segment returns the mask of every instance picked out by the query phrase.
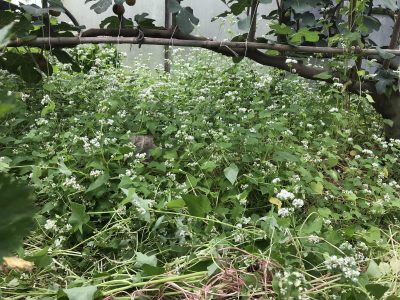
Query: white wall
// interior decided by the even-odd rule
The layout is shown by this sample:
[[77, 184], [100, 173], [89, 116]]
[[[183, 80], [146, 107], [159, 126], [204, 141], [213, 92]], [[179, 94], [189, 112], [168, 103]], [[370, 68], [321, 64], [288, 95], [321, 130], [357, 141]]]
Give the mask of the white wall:
[[[195, 30], [194, 34], [201, 35], [218, 39], [217, 40], [229, 38], [228, 29], [229, 28], [236, 32], [239, 32], [236, 25], [228, 26], [223, 26], [217, 21], [211, 22], [212, 18], [225, 11], [227, 7], [219, 0], [184, 0], [181, 5], [192, 7], [196, 16], [200, 19], [200, 24]], [[84, 5], [84, 0], [63, 0], [65, 7], [68, 8], [81, 24], [86, 26], [86, 28], [98, 28], [101, 21], [107, 17], [113, 15], [111, 7], [105, 13], [98, 15], [90, 10], [90, 6], [93, 2]], [[156, 20], [156, 25], [164, 26], [164, 18], [165, 0], [137, 0], [136, 6], [130, 7], [125, 5], [126, 12], [124, 16], [127, 18], [132, 18], [137, 14], [145, 12], [149, 13], [150, 17]], [[145, 59], [151, 57], [150, 64], [155, 65], [162, 64], [164, 55], [163, 46], [148, 46], [144, 45], [139, 50], [137, 45], [130, 46], [122, 45], [120, 47], [121, 51], [127, 52], [128, 56], [127, 63], [137, 55], [143, 55]], [[263, 4], [264, 11], [267, 6]]]
[[[192, 7], [196, 16], [200, 19], [200, 24], [193, 33], [221, 40], [228, 38], [233, 34], [240, 33], [236, 25], [227, 25], [223, 26], [217, 21], [211, 23], [211, 19], [226, 10], [225, 4], [220, 0], [183, 0], [182, 5]], [[94, 11], [90, 10], [90, 6], [95, 2], [91, 2], [84, 4], [85, 0], [62, 0], [64, 4], [72, 13], [80, 23], [88, 28], [98, 28], [101, 21], [107, 17], [113, 15], [111, 8], [103, 14], [97, 15]], [[155, 19], [158, 26], [163, 26], [164, 18], [165, 0], [138, 0], [134, 7], [125, 6], [126, 10], [125, 17], [132, 18], [137, 14], [148, 12], [151, 18]], [[139, 50], [137, 45], [128, 46], [121, 44], [120, 49], [128, 54], [127, 63], [136, 56], [140, 55], [149, 60], [149, 65], [157, 65], [162, 63], [164, 55], [162, 46], [148, 46], [144, 45]], [[372, 33], [371, 37], [379, 46], [388, 45], [390, 38], [391, 29], [393, 22], [389, 17], [383, 16], [378, 16], [382, 24], [380, 31]], [[259, 9], [259, 14], [268, 14], [271, 10], [277, 8], [272, 4], [261, 5]], [[258, 34], [266, 33], [268, 28], [264, 20], [258, 23]], [[36, 4], [40, 5], [41, 0], [11, 0], [16, 3], [23, 2], [30, 4]], [[376, 0], [375, 5], [381, 3], [385, 0]], [[400, 0], [396, 1], [400, 6]]]

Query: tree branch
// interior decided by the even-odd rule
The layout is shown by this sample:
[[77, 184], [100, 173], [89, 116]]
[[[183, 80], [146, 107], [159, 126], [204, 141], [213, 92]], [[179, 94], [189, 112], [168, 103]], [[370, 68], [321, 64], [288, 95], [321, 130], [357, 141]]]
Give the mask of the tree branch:
[[[139, 30], [134, 28], [108, 29], [101, 29], [98, 28], [94, 29], [89, 29], [81, 33], [81, 37], [107, 37], [111, 36], [112, 37], [137, 37], [139, 34]], [[173, 37], [178, 39], [187, 40], [198, 40], [203, 41], [208, 39], [204, 37], [190, 35], [179, 32], [173, 32], [174, 30], [173, 28], [165, 29], [155, 29], [141, 28], [141, 31], [144, 33], [145, 37], [162, 38], [169, 39]]]
[[72, 22], [75, 26], [79, 28], [79, 32], [80, 30], [80, 25], [76, 18], [73, 15], [67, 8], [63, 7], [64, 11], [64, 12]]
[[[185, 37], [190, 39], [171, 38], [171, 32], [166, 30], [157, 30], [153, 29], [144, 31], [147, 35], [142, 44], [157, 45], [165, 45], [186, 47], [217, 48], [246, 49], [265, 49], [276, 50], [282, 52], [311, 54], [315, 54], [319, 53], [324, 54], [338, 55], [352, 53], [363, 56], [370, 56], [379, 54], [376, 49], [358, 48], [351, 49], [331, 47], [299, 46], [294, 46], [283, 44], [264, 43], [252, 42], [242, 42], [216, 41], [194, 36], [179, 34], [179, 36]], [[97, 34], [103, 29], [92, 29], [84, 32], [81, 37], [63, 37], [37, 38], [33, 40], [16, 39], [8, 43], [5, 47], [18, 47], [22, 46], [46, 48], [50, 45], [53, 47], [73, 47], [82, 44], [138, 44], [138, 39], [133, 37], [117, 36], [101, 36], [91, 37], [93, 31]], [[400, 57], [400, 50], [389, 49], [384, 51]], [[123, 29], [120, 31], [135, 36], [135, 29]]]
[[247, 41], [252, 42], [256, 39], [255, 38], [257, 27], [257, 13], [259, 2], [259, 0], [252, 0], [251, 4], [250, 15], [250, 29], [247, 37]]
[[395, 13], [390, 10], [386, 8], [378, 7], [373, 7], [371, 12], [373, 16], [374, 15], [381, 15], [391, 17], [389, 18], [394, 19], [395, 15]]

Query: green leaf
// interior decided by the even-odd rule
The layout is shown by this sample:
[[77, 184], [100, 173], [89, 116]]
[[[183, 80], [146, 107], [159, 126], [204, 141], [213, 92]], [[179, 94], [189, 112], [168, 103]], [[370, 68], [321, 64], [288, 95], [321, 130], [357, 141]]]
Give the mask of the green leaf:
[[394, 125], [394, 121], [389, 119], [383, 119], [383, 123], [389, 126], [389, 127], [393, 127]]
[[86, 193], [90, 192], [104, 185], [108, 182], [109, 176], [109, 174], [108, 173], [104, 173], [104, 174], [99, 176], [88, 188], [86, 191]]
[[396, 57], [395, 55], [380, 48], [381, 47], [376, 47], [376, 49], [378, 52], [379, 56], [383, 59], [387, 60], [392, 59]]
[[208, 276], [212, 276], [218, 269], [219, 271], [219, 266], [217, 264], [213, 263], [207, 267], [207, 270]]
[[42, 80], [42, 76], [40, 72], [36, 70], [33, 64], [28, 63], [24, 63], [21, 67], [21, 76], [25, 82], [26, 81], [28, 83], [37, 83], [41, 81]]
[[374, 243], [378, 242], [381, 238], [381, 233], [379, 228], [374, 226], [371, 226], [367, 232], [362, 235], [364, 236], [362, 236], [365, 240], [367, 242], [371, 244]]
[[367, 101], [370, 103], [374, 103], [375, 102], [372, 96], [368, 94], [366, 94]]
[[41, 8], [37, 6], [31, 5], [21, 5], [21, 8], [27, 13], [35, 17], [39, 17], [43, 15], [45, 13], [49, 11], [46, 9]]
[[198, 182], [198, 181], [195, 177], [190, 174], [186, 174], [187, 176], [187, 182], [190, 186], [191, 187], [193, 188], [197, 186]]
[[139, 216], [139, 218], [147, 222], [151, 222], [150, 210], [149, 212], [150, 206], [152, 201], [150, 200], [143, 199], [137, 195], [135, 189], [131, 188], [129, 190], [125, 189], [121, 189], [127, 197], [123, 200], [123, 204], [129, 203], [130, 202], [140, 211]]
[[8, 94], [10, 93], [6, 90], [4, 90], [0, 89], [0, 118], [4, 117], [6, 114], [10, 112], [16, 107], [15, 102], [15, 98], [14, 94]]
[[[146, 13], [141, 13], [143, 14], [139, 14], [135, 15], [134, 19], [136, 23], [140, 26], [144, 28], [155, 28], [157, 27], [153, 24], [155, 21], [156, 20], [146, 17], [150, 14]], [[119, 28], [119, 24], [118, 27], [116, 28]]]
[[329, 208], [319, 208], [318, 211], [319, 215], [324, 218], [329, 218], [331, 216], [332, 212]]
[[90, 9], [94, 10], [97, 14], [100, 14], [106, 11], [112, 4], [112, 0], [99, 0], [99, 1], [91, 6]]
[[14, 23], [10, 23], [12, 24], [9, 24], [0, 29], [0, 47], [4, 46], [8, 41], [9, 41], [8, 36], [11, 31], [11, 30], [14, 25]]
[[54, 112], [55, 108], [55, 102], [53, 101], [51, 101], [42, 109], [41, 114], [42, 117], [46, 116], [49, 113]]
[[167, 3], [167, 7], [169, 12], [171, 13], [175, 13], [179, 12], [182, 8], [180, 4], [177, 0], [168, 0]]
[[158, 275], [165, 274], [166, 271], [165, 268], [161, 267], [156, 267], [146, 264], [145, 263], [142, 267], [143, 272], [143, 276], [154, 276]]
[[376, 83], [376, 89], [379, 95], [380, 94], [385, 94], [392, 87], [394, 80], [390, 79], [386, 79], [380, 78]]
[[287, 0], [283, 3], [285, 3], [285, 8], [290, 7], [297, 13], [303, 13], [309, 11], [313, 8], [315, 8], [320, 0], [310, 0], [306, 1], [296, 0]]
[[184, 207], [185, 207], [185, 201], [182, 199], [176, 199], [169, 201], [167, 204], [167, 208], [172, 209], [180, 209]]
[[185, 195], [183, 198], [185, 202], [188, 207], [188, 210], [191, 215], [199, 217], [203, 217], [207, 214], [212, 210], [211, 205], [209, 200], [206, 196]]
[[2, 157], [2, 159], [0, 161], [0, 172], [4, 172], [4, 173], [8, 171], [10, 167], [10, 165], [9, 164], [13, 161], [10, 158], [6, 157]]
[[0, 174], [0, 237], [0, 262], [3, 257], [12, 255], [18, 248], [22, 246], [22, 239], [34, 228], [34, 223], [33, 216], [35, 211], [31, 194], [31, 189], [25, 185], [15, 181], [10, 177], [3, 174]]
[[33, 262], [35, 266], [40, 268], [44, 268], [48, 266], [52, 263], [52, 259], [48, 254], [49, 247], [44, 247], [44, 248], [34, 252], [25, 258], [27, 260]]
[[48, 0], [48, 4], [49, 2], [50, 7], [55, 8], [62, 8], [64, 7], [62, 2], [60, 1], [62, 0]]
[[349, 201], [356, 201], [358, 198], [356, 194], [353, 194], [355, 193], [351, 191], [349, 192], [344, 194], [345, 199]]
[[249, 30], [251, 26], [251, 16], [246, 16], [248, 17], [240, 18], [239, 19], [238, 24], [238, 28], [243, 31], [249, 31]]
[[323, 80], [327, 80], [333, 77], [332, 76], [332, 75], [325, 71], [323, 72], [313, 76], [314, 78]]
[[308, 30], [304, 32], [303, 31], [303, 35], [306, 41], [309, 42], [315, 43], [319, 41], [319, 36], [318, 32], [312, 31], [308, 31]]
[[201, 166], [201, 169], [206, 171], [211, 172], [217, 167], [217, 164], [213, 161], [206, 161], [208, 162], [204, 162]]
[[273, 158], [274, 160], [282, 162], [283, 161], [288, 161], [295, 162], [299, 161], [298, 157], [294, 155], [291, 153], [284, 151], [278, 151], [274, 153]]
[[234, 185], [237, 179], [237, 178], [239, 171], [238, 167], [234, 164], [231, 164], [230, 166], [224, 169], [224, 173], [225, 177], [229, 180], [232, 185]]
[[313, 233], [318, 233], [321, 231], [323, 224], [323, 219], [320, 217], [315, 217], [317, 218], [309, 219], [306, 224], [305, 223], [301, 229], [301, 234], [303, 235], [307, 235]]
[[65, 51], [61, 49], [56, 48], [52, 50], [52, 54], [56, 57], [58, 61], [64, 64], [71, 64], [71, 69], [76, 72], [79, 72], [81, 69], [78, 63]]
[[15, 108], [15, 105], [10, 103], [0, 103], [0, 118], [7, 114], [9, 112], [14, 108]]
[[376, 18], [372, 16], [363, 15], [363, 23], [366, 27], [368, 30], [367, 32], [368, 34], [374, 32], [372, 31], [377, 31], [379, 30], [381, 26], [381, 22]]
[[86, 286], [84, 287], [80, 287], [68, 289], [63, 289], [64, 292], [67, 296], [69, 300], [93, 300], [95, 299], [95, 295], [97, 291], [97, 287], [95, 286]]
[[136, 252], [136, 258], [135, 267], [141, 268], [143, 265], [147, 265], [155, 267], [157, 266], [157, 260], [156, 255], [153, 255], [149, 256], [140, 252]]
[[373, 278], [378, 278], [382, 276], [382, 274], [380, 270], [378, 265], [377, 264], [374, 260], [371, 260], [368, 266], [366, 273], [369, 276]]
[[196, 18], [193, 14], [193, 12], [190, 7], [184, 7], [186, 8], [182, 8], [176, 16], [177, 25], [182, 32], [183, 33], [187, 34], [191, 33], [194, 29], [194, 25], [196, 25], [199, 23], [199, 19]]
[[299, 31], [292, 35], [291, 40], [292, 43], [299, 44], [304, 41], [303, 40], [303, 39], [308, 42], [314, 42], [312, 43], [318, 42], [319, 38], [319, 36], [318, 32], [316, 32], [308, 30], [309, 29], [304, 27], [299, 30]]
[[317, 194], [321, 194], [320, 195], [323, 193], [324, 187], [322, 183], [320, 182], [312, 182], [310, 185], [311, 189]]
[[82, 233], [83, 233], [83, 229], [82, 227], [83, 225], [88, 223], [90, 219], [86, 212], [86, 207], [82, 204], [81, 204], [73, 202], [70, 203], [71, 209], [71, 215], [69, 219], [69, 223], [72, 225], [74, 230], [78, 230]]
[[268, 50], [264, 53], [267, 55], [272, 56], [276, 56], [280, 55], [280, 52], [276, 50], [270, 50], [272, 49]]
[[278, 23], [270, 25], [270, 28], [274, 30], [276, 34], [280, 34], [285, 35], [291, 34], [293, 30], [288, 26], [284, 24], [279, 24]]
[[235, 15], [236, 16], [240, 15], [248, 6], [248, 2], [245, 0], [240, 0], [231, 5], [231, 13]]
[[63, 174], [67, 176], [71, 176], [72, 174], [72, 173], [68, 168], [63, 161], [60, 161], [59, 164], [59, 168], [58, 170]]

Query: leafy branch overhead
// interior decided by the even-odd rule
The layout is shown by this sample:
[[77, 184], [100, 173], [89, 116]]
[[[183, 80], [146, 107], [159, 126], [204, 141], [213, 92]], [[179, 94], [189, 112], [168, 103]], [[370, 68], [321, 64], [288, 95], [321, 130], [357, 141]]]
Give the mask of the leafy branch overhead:
[[178, 1], [176, 0], [168, 0], [167, 8], [170, 13], [176, 14], [176, 23], [179, 29], [184, 33], [190, 33], [194, 30], [194, 26], [199, 24], [199, 19], [194, 16], [193, 11], [190, 7], [182, 7]]

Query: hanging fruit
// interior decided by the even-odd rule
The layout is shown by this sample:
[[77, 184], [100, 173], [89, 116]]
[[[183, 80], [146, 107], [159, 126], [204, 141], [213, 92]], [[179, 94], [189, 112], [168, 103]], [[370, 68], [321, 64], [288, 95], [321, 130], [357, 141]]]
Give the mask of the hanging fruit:
[[136, 0], [126, 0], [126, 4], [129, 6], [134, 6], [136, 4]]
[[116, 15], [121, 16], [125, 13], [125, 9], [123, 5], [121, 4], [114, 4], [113, 7], [113, 11]]

